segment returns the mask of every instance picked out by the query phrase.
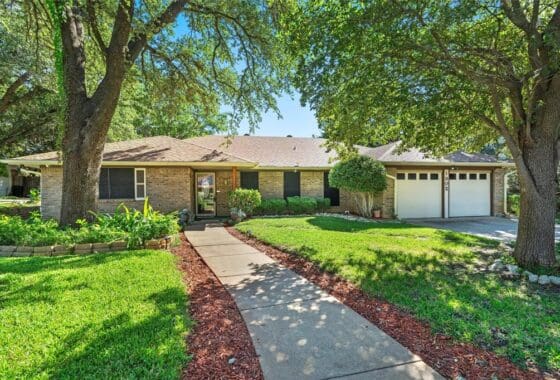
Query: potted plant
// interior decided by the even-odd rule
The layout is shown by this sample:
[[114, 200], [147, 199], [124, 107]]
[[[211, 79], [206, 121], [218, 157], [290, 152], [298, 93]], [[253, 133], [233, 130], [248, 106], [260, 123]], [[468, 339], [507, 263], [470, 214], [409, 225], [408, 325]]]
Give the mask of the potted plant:
[[382, 218], [381, 217], [381, 208], [379, 206], [375, 206], [372, 210], [372, 214], [373, 218], [378, 219]]

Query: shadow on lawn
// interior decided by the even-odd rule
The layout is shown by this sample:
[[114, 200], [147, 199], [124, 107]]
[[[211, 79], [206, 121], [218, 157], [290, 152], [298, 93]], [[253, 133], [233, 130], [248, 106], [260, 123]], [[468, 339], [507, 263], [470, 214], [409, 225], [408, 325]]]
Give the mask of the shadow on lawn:
[[[179, 332], [183, 327], [186, 317], [185, 310], [184, 295], [179, 288], [169, 288], [161, 292], [152, 294], [146, 301], [151, 301], [158, 311], [140, 321], [128, 313], [122, 313], [105, 320], [100, 324], [87, 324], [61, 341], [56, 352], [50, 355], [47, 361], [26, 376], [33, 377], [46, 375], [50, 378], [161, 378], [177, 379], [186, 359], [183, 338], [177, 339]], [[67, 318], [74, 318], [70, 314]]]

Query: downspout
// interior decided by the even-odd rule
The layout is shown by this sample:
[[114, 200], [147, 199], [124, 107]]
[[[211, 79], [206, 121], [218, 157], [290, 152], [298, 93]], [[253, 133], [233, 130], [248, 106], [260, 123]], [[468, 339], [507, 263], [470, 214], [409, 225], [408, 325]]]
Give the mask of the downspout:
[[504, 207], [504, 216], [507, 216], [508, 214], [507, 209], [508, 211], [508, 201], [507, 197], [508, 193], [508, 179], [511, 174], [515, 173], [515, 169], [514, 171], [511, 171], [504, 174], [504, 203], [503, 201]]
[[392, 176], [393, 175], [386, 174], [386, 177], [392, 179], [394, 183], [394, 195], [393, 193], [394, 199], [393, 212], [393, 216], [395, 215], [399, 216], [396, 214], [397, 210], [397, 182], [396, 177]]

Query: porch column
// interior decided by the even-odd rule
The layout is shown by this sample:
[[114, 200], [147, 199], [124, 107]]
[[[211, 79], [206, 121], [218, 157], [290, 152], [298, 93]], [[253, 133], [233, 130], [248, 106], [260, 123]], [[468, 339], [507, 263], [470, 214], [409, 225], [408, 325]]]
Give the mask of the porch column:
[[237, 167], [232, 167], [232, 190], [234, 190], [238, 187], [237, 180]]

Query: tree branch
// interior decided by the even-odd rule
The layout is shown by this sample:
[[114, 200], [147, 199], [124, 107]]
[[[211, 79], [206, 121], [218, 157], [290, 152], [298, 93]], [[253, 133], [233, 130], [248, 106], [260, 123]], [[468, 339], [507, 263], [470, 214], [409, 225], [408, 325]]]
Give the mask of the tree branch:
[[29, 79], [30, 75], [28, 72], [24, 72], [9, 86], [0, 100], [0, 114], [4, 113], [13, 103], [17, 101], [17, 90]]
[[86, 8], [88, 13], [92, 35], [94, 40], [104, 55], [107, 53], [107, 47], [104, 42], [100, 32], [97, 20], [97, 17], [95, 9], [95, 5], [93, 0], [87, 0], [86, 4]]

